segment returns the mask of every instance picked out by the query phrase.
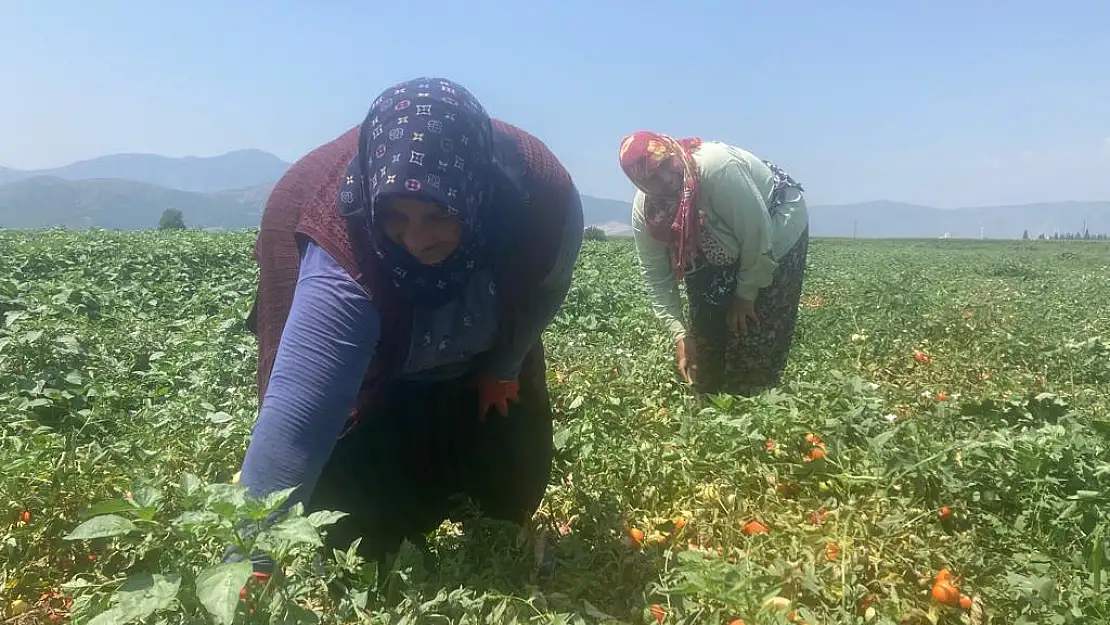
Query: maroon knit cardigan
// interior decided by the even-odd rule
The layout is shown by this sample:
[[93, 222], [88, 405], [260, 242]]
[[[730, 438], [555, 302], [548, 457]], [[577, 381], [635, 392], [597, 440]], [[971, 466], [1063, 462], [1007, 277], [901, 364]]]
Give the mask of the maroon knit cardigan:
[[[258, 338], [258, 400], [262, 403], [284, 326], [290, 310], [299, 269], [298, 241], [306, 236], [330, 254], [370, 295], [382, 320], [376, 355], [367, 372], [351, 417], [355, 422], [386, 400], [390, 382], [406, 361], [411, 332], [412, 309], [403, 299], [391, 295], [392, 288], [375, 256], [369, 252], [364, 227], [341, 216], [338, 211], [338, 189], [351, 159], [358, 153], [358, 125], [299, 159], [280, 179], [266, 202], [253, 252], [260, 269], [260, 282], [248, 325]], [[528, 305], [529, 296], [553, 267], [574, 189], [570, 175], [542, 141], [511, 125], [493, 119], [494, 131], [514, 138], [525, 162], [522, 184], [528, 199], [521, 205], [505, 209], [522, 213], [504, 216], [515, 224], [507, 253], [497, 255], [494, 271], [499, 283], [499, 305], [503, 313], [497, 341], [509, 341], [518, 311]], [[543, 376], [542, 368], [526, 362], [520, 377]]]

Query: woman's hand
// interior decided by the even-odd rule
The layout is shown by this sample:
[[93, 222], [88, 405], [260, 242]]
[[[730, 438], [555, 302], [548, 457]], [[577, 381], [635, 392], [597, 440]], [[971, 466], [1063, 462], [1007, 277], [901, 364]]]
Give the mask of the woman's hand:
[[739, 336], [745, 336], [749, 331], [754, 332], [758, 330], [760, 322], [758, 317], [755, 312], [754, 301], [735, 297], [729, 307], [726, 317], [726, 322], [729, 329]]
[[676, 358], [679, 371], [686, 383], [693, 385], [696, 377], [697, 366], [695, 345], [693, 339], [688, 336], [684, 336], [676, 341]]
[[479, 420], [484, 422], [487, 414], [490, 409], [495, 407], [502, 416], [508, 416], [510, 402], [519, 402], [519, 381], [502, 381], [493, 379], [487, 376], [481, 376], [478, 381], [479, 397]]

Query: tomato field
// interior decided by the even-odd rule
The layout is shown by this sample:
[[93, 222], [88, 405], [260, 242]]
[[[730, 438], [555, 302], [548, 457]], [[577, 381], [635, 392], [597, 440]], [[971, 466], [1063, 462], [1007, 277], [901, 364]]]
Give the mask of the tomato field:
[[[333, 514], [292, 515], [257, 537], [239, 535], [240, 520], [263, 518], [280, 500], [248, 501], [233, 482], [256, 414], [254, 337], [243, 328], [256, 283], [252, 233], [0, 231], [0, 618], [12, 623], [492, 623], [765, 624], [1110, 623], [1104, 575], [1110, 501], [1110, 247], [1102, 243], [1026, 241], [813, 241], [796, 343], [783, 387], [754, 398], [711, 398], [699, 405], [677, 381], [671, 349], [649, 309], [629, 240], [587, 241], [567, 303], [546, 335], [558, 449], [552, 481], [535, 523], [546, 536], [520, 544], [515, 530], [490, 523], [461, 535], [446, 524], [432, 542], [440, 566], [430, 571], [412, 550], [403, 551], [386, 597], [371, 594], [375, 572], [348, 553], [315, 553]], [[226, 544], [246, 542], [269, 549], [286, 568], [283, 577], [257, 581], [242, 564], [219, 564]]]

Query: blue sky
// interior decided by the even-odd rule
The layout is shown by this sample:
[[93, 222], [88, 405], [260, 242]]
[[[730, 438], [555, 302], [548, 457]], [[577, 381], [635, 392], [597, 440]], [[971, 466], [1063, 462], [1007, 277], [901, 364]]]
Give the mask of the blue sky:
[[627, 200], [633, 190], [619, 170], [615, 154], [622, 134], [641, 128], [727, 141], [778, 163], [806, 185], [814, 205], [884, 199], [947, 206], [1110, 198], [1110, 1], [1084, 1], [761, 1], [666, 2], [622, 0], [391, 2], [256, 0], [224, 1], [5, 0], [0, 9], [0, 166], [44, 168], [117, 151], [206, 156], [252, 146], [292, 160], [359, 122], [376, 93], [393, 83], [416, 75], [444, 75], [469, 86], [494, 115], [538, 135], [563, 159], [583, 193]]

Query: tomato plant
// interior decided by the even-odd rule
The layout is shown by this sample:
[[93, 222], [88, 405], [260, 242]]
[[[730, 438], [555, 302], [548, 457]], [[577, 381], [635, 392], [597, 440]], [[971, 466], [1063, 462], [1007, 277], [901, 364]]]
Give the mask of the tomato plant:
[[[0, 231], [0, 609], [12, 623], [341, 623], [487, 622], [550, 623], [1084, 623], [1110, 620], [1102, 578], [1110, 497], [1110, 246], [1094, 242], [884, 241], [814, 240], [796, 340], [782, 387], [751, 398], [692, 398], [674, 373], [672, 348], [651, 314], [629, 240], [586, 241], [567, 302], [545, 335], [556, 420], [554, 472], [530, 542], [494, 523], [477, 523], [464, 533], [446, 522], [429, 540], [439, 566], [430, 569], [413, 549], [402, 552], [388, 594], [376, 595], [376, 571], [349, 551], [325, 553], [315, 547], [337, 513], [302, 516], [296, 508], [268, 532], [246, 534], [241, 528], [269, 514], [282, 495], [252, 502], [233, 483], [256, 415], [254, 338], [243, 329], [258, 274], [251, 255], [254, 232]], [[220, 562], [227, 544], [264, 548], [281, 563], [281, 573], [267, 579], [252, 578], [246, 565]]]

